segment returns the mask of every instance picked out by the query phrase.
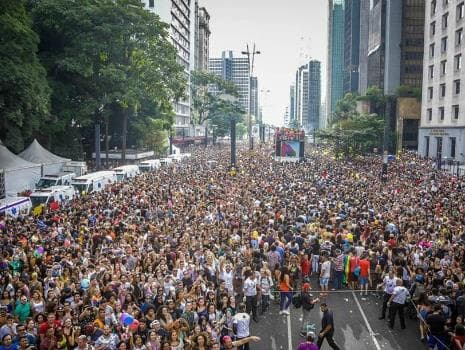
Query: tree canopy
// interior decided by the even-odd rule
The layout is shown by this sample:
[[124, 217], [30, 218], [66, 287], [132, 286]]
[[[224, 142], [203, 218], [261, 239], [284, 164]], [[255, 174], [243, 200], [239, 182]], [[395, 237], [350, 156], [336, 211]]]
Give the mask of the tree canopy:
[[0, 5], [0, 31], [1, 35], [0, 46], [0, 137], [6, 146], [17, 152], [21, 151], [24, 147], [24, 140], [30, 138], [33, 133], [49, 122], [50, 100], [50, 89], [46, 79], [46, 73], [37, 56], [39, 38], [32, 28], [32, 21], [26, 9], [24, 0], [1, 0]]

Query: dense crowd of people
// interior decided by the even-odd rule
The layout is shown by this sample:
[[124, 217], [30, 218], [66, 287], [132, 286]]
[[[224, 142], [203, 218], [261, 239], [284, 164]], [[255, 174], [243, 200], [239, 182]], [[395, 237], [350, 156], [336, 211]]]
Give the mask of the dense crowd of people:
[[192, 152], [191, 158], [76, 199], [59, 210], [48, 210], [39, 217], [0, 218], [1, 241], [0, 282], [0, 350], [70, 350], [246, 349], [261, 338], [250, 335], [250, 324], [269, 313], [271, 301], [280, 299], [280, 314], [287, 315], [296, 290], [302, 290], [304, 320], [301, 328], [310, 349], [317, 349], [325, 338], [331, 344], [334, 329], [323, 326], [318, 335], [307, 334], [304, 323], [317, 300], [307, 295], [312, 277], [318, 277], [323, 299], [333, 289], [349, 288], [360, 289], [365, 294], [379, 287], [384, 293], [380, 318], [389, 317], [389, 327], [395, 327], [395, 317], [399, 314], [401, 327], [405, 327], [404, 314], [412, 304], [418, 308], [421, 337], [428, 337], [429, 346], [462, 348], [465, 342], [464, 248], [465, 232], [465, 180], [434, 169], [432, 163], [407, 154], [389, 164], [387, 179], [381, 179], [382, 157], [362, 157], [348, 161], [335, 160], [321, 150], [313, 150], [305, 161], [297, 163], [274, 163], [271, 148], [240, 152], [236, 172], [229, 171], [228, 149], [203, 148]]

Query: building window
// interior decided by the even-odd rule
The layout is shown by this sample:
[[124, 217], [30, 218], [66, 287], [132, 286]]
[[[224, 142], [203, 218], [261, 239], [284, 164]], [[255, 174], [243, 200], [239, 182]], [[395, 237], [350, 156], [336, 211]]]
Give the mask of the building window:
[[456, 30], [455, 35], [455, 42], [456, 46], [462, 45], [461, 44], [463, 40], [463, 28], [459, 28], [461, 29]]
[[436, 4], [437, 6], [436, 0], [432, 0], [431, 3], [431, 10], [430, 12], [432, 17], [436, 12]]
[[428, 121], [432, 121], [432, 109], [430, 108], [428, 109], [427, 110], [427, 115]]
[[435, 45], [433, 42], [431, 45], [430, 43], [429, 50], [429, 56], [430, 58], [434, 58], [435, 50]]
[[441, 52], [444, 53], [447, 51], [447, 37], [443, 37], [441, 40]]
[[430, 25], [430, 35], [433, 36], [435, 35], [436, 22], [434, 20]]
[[445, 97], [446, 89], [446, 84], [441, 84], [440, 87], [440, 97], [443, 98]]
[[442, 154], [443, 138], [441, 137], [436, 137], [437, 145], [437, 159], [441, 159], [442, 158]]
[[430, 138], [429, 136], [425, 136], [425, 156], [428, 157], [429, 157], [429, 152]]
[[429, 72], [428, 74], [430, 79], [434, 78], [434, 65], [430, 65], [428, 68]]
[[460, 94], [460, 90], [461, 86], [460, 87], [461, 82], [460, 79], [456, 79], [458, 80], [454, 80], [454, 92], [457, 96], [458, 95]]
[[445, 75], [446, 73], [446, 68], [447, 60], [443, 60], [442, 62], [441, 60], [440, 67], [440, 73], [441, 75]]
[[454, 67], [456, 71], [457, 71], [461, 70], [462, 60], [462, 56], [463, 55], [459, 54], [454, 57]]
[[154, 7], [154, 0], [149, 0], [149, 7], [152, 8]]
[[456, 15], [457, 21], [462, 19], [464, 17], [465, 13], [465, 2], [463, 2], [458, 5], [457, 6], [456, 11]]
[[458, 120], [459, 118], [459, 111], [460, 113], [459, 105], [454, 105], [452, 106], [453, 114], [453, 118], [454, 120]]
[[443, 7], [447, 7], [449, 3], [449, 0], [443, 0]]
[[428, 87], [428, 98], [430, 101], [433, 97], [433, 87]]
[[442, 18], [442, 29], [446, 29], [448, 26], [448, 19], [449, 13], [447, 13], [443, 15]]
[[444, 107], [439, 107], [438, 112], [439, 110], [439, 115], [440, 121], [443, 121], [444, 120], [445, 112], [445, 111]]
[[456, 154], [456, 139], [455, 137], [451, 137], [449, 138], [450, 142], [450, 156], [451, 158], [455, 158]]

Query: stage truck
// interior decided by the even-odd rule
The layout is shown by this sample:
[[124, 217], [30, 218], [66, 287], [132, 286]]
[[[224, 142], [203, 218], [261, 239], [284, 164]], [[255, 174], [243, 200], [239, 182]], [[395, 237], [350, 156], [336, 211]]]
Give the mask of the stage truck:
[[281, 128], [277, 128], [275, 132], [274, 138], [275, 148], [275, 160], [280, 161], [288, 161], [295, 162], [303, 160], [305, 155], [305, 131], [299, 129]]

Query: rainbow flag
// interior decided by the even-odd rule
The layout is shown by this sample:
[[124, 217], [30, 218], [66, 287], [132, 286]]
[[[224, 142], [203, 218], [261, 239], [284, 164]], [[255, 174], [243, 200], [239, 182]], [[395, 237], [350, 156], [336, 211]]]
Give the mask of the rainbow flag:
[[349, 275], [349, 256], [345, 255], [344, 258], [344, 271], [343, 280], [343, 284], [347, 284], [348, 283]]

